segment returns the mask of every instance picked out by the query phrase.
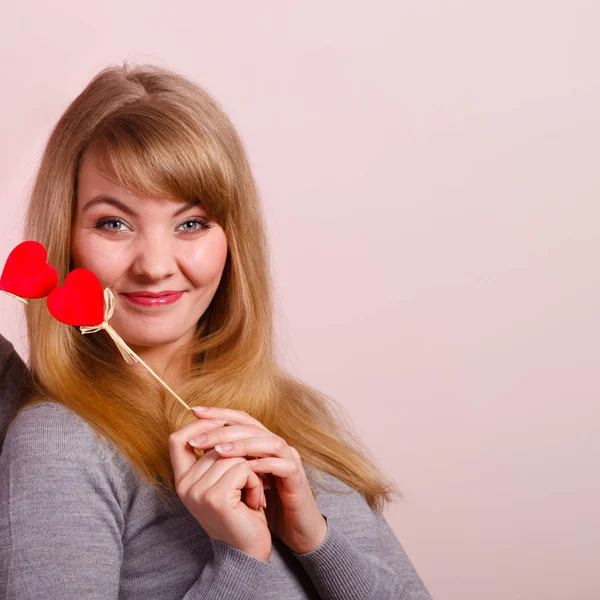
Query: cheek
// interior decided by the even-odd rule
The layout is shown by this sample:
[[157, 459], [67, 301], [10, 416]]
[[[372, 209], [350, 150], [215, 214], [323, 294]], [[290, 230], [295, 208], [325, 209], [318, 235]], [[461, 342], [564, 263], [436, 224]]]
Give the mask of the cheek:
[[[97, 235], [89, 234], [83, 230], [79, 232], [73, 232], [73, 237], [71, 247], [71, 252], [72, 268], [84, 268], [93, 272], [100, 280], [104, 286], [110, 286], [119, 276], [125, 268], [125, 258], [113, 247], [107, 248], [104, 240]], [[106, 261], [107, 251], [110, 251], [111, 260]]]
[[222, 274], [226, 261], [228, 248], [225, 236], [222, 232], [221, 236], [216, 236], [212, 239], [210, 244], [199, 245], [190, 252], [187, 253], [183, 262], [188, 277], [197, 285], [208, 285], [219, 280]]

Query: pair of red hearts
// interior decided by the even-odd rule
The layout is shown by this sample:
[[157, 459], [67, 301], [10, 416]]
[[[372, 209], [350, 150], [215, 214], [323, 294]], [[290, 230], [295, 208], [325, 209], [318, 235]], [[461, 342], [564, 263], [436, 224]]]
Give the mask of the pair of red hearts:
[[22, 298], [41, 298], [47, 296], [46, 303], [51, 315], [62, 323], [79, 326], [92, 326], [101, 324], [104, 319], [104, 298], [102, 284], [93, 272], [81, 268], [75, 269], [68, 274], [63, 286], [58, 286], [58, 275], [56, 269], [47, 262], [47, 252], [44, 246], [36, 241], [28, 240], [17, 245], [9, 255], [0, 278], [0, 289]]

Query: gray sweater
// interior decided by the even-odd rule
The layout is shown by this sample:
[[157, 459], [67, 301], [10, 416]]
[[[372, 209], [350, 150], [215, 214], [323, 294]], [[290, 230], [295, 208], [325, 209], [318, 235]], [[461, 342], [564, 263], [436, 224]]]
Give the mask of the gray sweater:
[[150, 599], [165, 600], [294, 600], [309, 599], [362, 600], [410, 599], [431, 600], [427, 590], [382, 514], [373, 513], [361, 494], [327, 473], [327, 482], [350, 493], [344, 496], [325, 490], [307, 467], [307, 474], [317, 485], [316, 502], [328, 524], [327, 537], [311, 552], [297, 555], [274, 536], [270, 563], [263, 562], [234, 547], [209, 537], [174, 493], [165, 504], [148, 484], [142, 481], [114, 444], [102, 437], [98, 444], [94, 431], [83, 419], [59, 403], [47, 402], [23, 409], [8, 428], [0, 459], [0, 600]]

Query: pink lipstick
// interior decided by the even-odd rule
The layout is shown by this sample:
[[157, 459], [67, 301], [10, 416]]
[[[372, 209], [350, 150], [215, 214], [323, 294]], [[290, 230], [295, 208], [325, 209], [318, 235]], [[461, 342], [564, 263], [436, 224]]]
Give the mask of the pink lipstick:
[[121, 294], [124, 296], [130, 301], [138, 305], [152, 307], [158, 307], [173, 304], [183, 295], [182, 291], [178, 292], [168, 290], [170, 291], [156, 292], [158, 293], [140, 291], [140, 292], [127, 293]]

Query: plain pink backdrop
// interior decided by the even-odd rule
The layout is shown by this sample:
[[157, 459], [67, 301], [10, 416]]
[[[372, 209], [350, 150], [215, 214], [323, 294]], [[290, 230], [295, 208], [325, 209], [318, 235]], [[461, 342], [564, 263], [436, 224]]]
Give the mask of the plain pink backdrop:
[[[600, 597], [597, 561], [600, 536], [599, 429], [600, 288], [597, 263], [600, 256], [599, 168], [600, 133], [599, 4], [582, 1], [351, 2], [310, 0], [290, 2], [82, 2], [37, 0], [3, 5], [0, 32], [2, 71], [0, 166], [1, 193], [0, 262], [21, 239], [24, 206], [45, 140], [62, 111], [102, 67], [127, 59], [170, 66], [202, 84], [223, 104], [244, 139], [263, 196], [273, 254], [280, 357], [291, 371], [341, 402], [378, 463], [397, 482], [406, 497], [385, 513], [435, 600], [592, 599]], [[22, 310], [16, 301], [0, 293], [0, 330], [26, 356]]]

